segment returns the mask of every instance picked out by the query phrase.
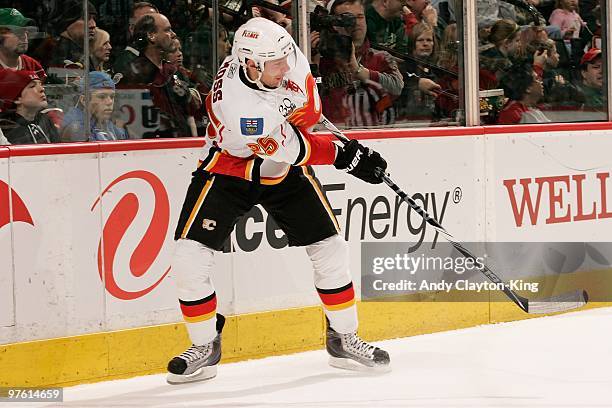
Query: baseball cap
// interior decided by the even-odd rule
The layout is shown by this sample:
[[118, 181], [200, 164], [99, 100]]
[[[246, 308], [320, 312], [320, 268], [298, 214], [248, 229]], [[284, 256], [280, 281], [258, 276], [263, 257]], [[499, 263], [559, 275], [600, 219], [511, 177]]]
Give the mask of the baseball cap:
[[10, 28], [15, 27], [26, 27], [35, 26], [35, 22], [31, 19], [24, 16], [18, 10], [14, 8], [0, 8], [0, 27], [6, 27]]
[[20, 97], [23, 90], [29, 83], [35, 80], [42, 80], [35, 71], [31, 71], [19, 70], [15, 71], [10, 69], [0, 69], [0, 98], [2, 101], [2, 106], [5, 110], [11, 108], [16, 100]]
[[582, 57], [580, 63], [581, 67], [587, 64], [588, 63], [593, 63], [596, 58], [601, 57], [601, 50], [597, 48], [590, 48]]
[[[111, 77], [105, 72], [99, 71], [91, 71], [88, 76], [89, 76], [89, 90], [110, 89], [115, 90], [115, 83]], [[85, 78], [83, 77], [79, 82], [79, 89], [82, 94], [85, 88]]]

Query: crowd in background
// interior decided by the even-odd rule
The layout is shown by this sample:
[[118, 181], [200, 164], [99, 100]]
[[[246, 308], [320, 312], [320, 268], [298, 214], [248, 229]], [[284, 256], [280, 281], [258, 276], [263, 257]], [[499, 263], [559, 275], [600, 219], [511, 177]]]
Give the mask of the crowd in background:
[[[322, 94], [327, 96], [327, 114], [335, 121], [350, 126], [382, 125], [416, 123], [440, 126], [461, 121], [461, 83], [459, 76], [461, 53], [456, 16], [462, 16], [461, 2], [440, 0], [432, 3], [428, 0], [369, 0], [365, 4], [358, 0], [332, 0], [326, 7], [333, 16], [348, 12], [358, 17], [353, 31], [338, 27], [337, 32], [352, 37], [354, 52], [344, 58], [339, 54], [317, 56], [324, 87]], [[601, 43], [600, 7], [597, 1], [559, 0], [477, 0], [477, 14], [479, 41], [479, 75], [481, 124], [549, 123], [551, 115], [557, 121], [606, 120]], [[313, 38], [313, 45], [324, 51], [327, 47], [320, 45], [320, 36]]]
[[[0, 0], [0, 144], [13, 144], [119, 140], [134, 138], [203, 136], [207, 123], [204, 105], [214, 77], [213, 67], [230, 54], [232, 33], [251, 16], [262, 16], [278, 23], [292, 32], [291, 1], [270, 3], [221, 0], [217, 38], [212, 38], [212, 13], [206, 0], [152, 0], [146, 3], [129, 0], [89, 0], [87, 22], [83, 16], [83, 0], [43, 0], [39, 2]], [[345, 127], [395, 126], [412, 124], [441, 126], [461, 123], [461, 41], [457, 19], [462, 13], [462, 5], [456, 0], [310, 0], [311, 69], [318, 78], [325, 116]], [[600, 8], [597, 0], [477, 0], [480, 69], [481, 115], [483, 124], [537, 123], [550, 121], [551, 112], [568, 112], [566, 121], [575, 121], [577, 112], [605, 113]], [[144, 129], [128, 126], [136, 120], [150, 125]], [[217, 49], [217, 61], [213, 61], [212, 47]], [[148, 101], [134, 102], [133, 95]], [[119, 105], [119, 98], [128, 99]]]

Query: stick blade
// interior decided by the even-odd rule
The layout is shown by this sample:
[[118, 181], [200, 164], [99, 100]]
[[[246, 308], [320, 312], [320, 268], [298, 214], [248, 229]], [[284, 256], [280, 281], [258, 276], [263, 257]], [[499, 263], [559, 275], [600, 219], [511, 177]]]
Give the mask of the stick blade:
[[550, 298], [532, 301], [528, 301], [527, 313], [531, 314], [545, 314], [565, 311], [579, 308], [587, 304], [588, 300], [588, 295], [586, 291], [581, 289], [573, 291], [567, 292]]

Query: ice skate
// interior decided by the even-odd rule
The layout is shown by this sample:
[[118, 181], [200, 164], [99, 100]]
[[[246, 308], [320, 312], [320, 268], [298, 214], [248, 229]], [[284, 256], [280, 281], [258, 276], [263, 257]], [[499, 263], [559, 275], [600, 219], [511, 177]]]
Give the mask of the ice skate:
[[202, 345], [193, 345], [180, 355], [175, 357], [169, 362], [168, 367], [167, 382], [170, 384], [179, 384], [207, 380], [215, 377], [217, 373], [217, 366], [221, 358], [221, 333], [224, 325], [225, 319], [223, 315], [217, 314], [217, 320], [216, 324], [217, 334], [215, 338], [209, 343]]
[[370, 371], [385, 372], [390, 371], [390, 361], [389, 354], [385, 351], [366, 342], [359, 337], [355, 332], [344, 334], [339, 333], [332, 329], [328, 321], [326, 335], [326, 349], [330, 355], [329, 364], [334, 367], [344, 369], [359, 371]]

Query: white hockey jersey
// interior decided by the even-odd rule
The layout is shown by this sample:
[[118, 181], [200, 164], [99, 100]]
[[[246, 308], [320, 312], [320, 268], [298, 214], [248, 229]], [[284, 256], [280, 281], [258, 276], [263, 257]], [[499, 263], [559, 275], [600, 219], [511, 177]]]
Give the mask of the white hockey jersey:
[[287, 75], [278, 89], [267, 91], [261, 90], [247, 80], [237, 58], [232, 55], [224, 60], [215, 78], [211, 91], [206, 100], [206, 107], [210, 121], [207, 130], [205, 150], [202, 159], [205, 170], [215, 173], [230, 175], [269, 184], [280, 182], [288, 172], [291, 165], [332, 164], [335, 158], [336, 148], [329, 138], [311, 136], [307, 131], [318, 122], [321, 114], [321, 101], [307, 59], [296, 46], [296, 64]]

